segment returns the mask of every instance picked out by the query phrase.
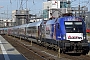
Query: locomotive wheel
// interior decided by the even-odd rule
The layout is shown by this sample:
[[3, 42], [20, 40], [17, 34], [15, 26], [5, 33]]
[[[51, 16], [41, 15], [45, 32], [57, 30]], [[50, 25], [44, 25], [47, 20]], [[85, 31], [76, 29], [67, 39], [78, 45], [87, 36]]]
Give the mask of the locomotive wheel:
[[83, 51], [82, 54], [85, 55], [87, 54], [86, 51]]
[[86, 50], [83, 50], [82, 53], [84, 55], [88, 54], [89, 50], [89, 47], [87, 47]]

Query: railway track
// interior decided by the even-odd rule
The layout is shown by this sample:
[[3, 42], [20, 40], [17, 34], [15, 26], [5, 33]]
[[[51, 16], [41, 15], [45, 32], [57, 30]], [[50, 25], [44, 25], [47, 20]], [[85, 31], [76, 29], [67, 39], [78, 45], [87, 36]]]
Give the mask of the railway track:
[[9, 36], [3, 35], [3, 36], [8, 42], [12, 44], [12, 46], [14, 46], [24, 57], [28, 60], [90, 60], [90, 56], [86, 55], [72, 54], [61, 54], [61, 58], [58, 58], [57, 53], [58, 55], [58, 52], [51, 50], [47, 50], [45, 47], [41, 46], [38, 45], [33, 43], [32, 46], [30, 45], [31, 43], [24, 40], [19, 41], [21, 40], [20, 39]]
[[[48, 51], [43, 48], [41, 48], [35, 44], [32, 45], [34, 46], [30, 46], [30, 43], [29, 43], [24, 40], [20, 41], [18, 38], [14, 38], [10, 36], [5, 36], [7, 35], [3, 36], [11, 45], [12, 43], [12, 47], [13, 45], [24, 57], [28, 60], [56, 60], [56, 59], [57, 58], [57, 59], [58, 60], [59, 60], [56, 56], [56, 58], [54, 58], [54, 55], [51, 56], [50, 54], [45, 52], [46, 51]], [[37, 47], [39, 48], [36, 48]]]

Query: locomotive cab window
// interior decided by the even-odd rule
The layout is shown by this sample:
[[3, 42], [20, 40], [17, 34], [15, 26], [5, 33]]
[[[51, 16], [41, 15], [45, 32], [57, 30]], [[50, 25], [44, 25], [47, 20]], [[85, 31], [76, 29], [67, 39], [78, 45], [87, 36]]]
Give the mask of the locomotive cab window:
[[82, 27], [83, 29], [82, 25], [82, 22], [80, 21], [75, 21], [69, 22], [71, 21], [65, 21], [65, 28], [67, 33], [76, 33], [77, 32], [82, 33], [83, 31]]

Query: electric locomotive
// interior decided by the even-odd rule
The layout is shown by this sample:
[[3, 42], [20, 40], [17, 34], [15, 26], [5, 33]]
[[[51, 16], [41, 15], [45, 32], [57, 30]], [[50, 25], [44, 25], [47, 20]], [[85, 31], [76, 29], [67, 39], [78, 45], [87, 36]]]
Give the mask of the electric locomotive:
[[89, 51], [88, 41], [86, 37], [86, 28], [84, 20], [82, 18], [73, 16], [65, 16], [63, 17], [62, 17], [55, 19], [47, 21], [45, 26], [44, 29], [46, 30], [42, 31], [46, 33], [43, 34], [42, 32], [43, 38], [42, 36], [42, 40], [50, 44], [58, 45], [60, 47], [61, 51], [61, 52], [66, 53], [78, 53], [87, 54]]

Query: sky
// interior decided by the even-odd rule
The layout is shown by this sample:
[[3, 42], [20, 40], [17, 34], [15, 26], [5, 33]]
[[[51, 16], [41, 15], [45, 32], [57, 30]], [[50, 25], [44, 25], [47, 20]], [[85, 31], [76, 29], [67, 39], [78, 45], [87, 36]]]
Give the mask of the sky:
[[87, 6], [89, 9], [88, 10], [90, 11], [89, 4], [90, 6], [90, 0], [71, 0], [71, 6], [78, 7], [78, 5], [85, 6]]
[[[7, 16], [10, 18], [12, 18], [10, 17], [12, 12], [12, 10], [17, 10], [20, 9], [20, 4], [22, 3], [20, 2], [21, 0], [0, 0], [0, 14], [2, 17], [0, 17], [0, 18], [6, 17], [7, 18]], [[39, 14], [42, 13], [43, 2], [45, 2], [46, 0], [27, 0], [27, 7], [30, 10], [30, 13], [32, 13], [32, 14], [37, 14], [37, 15]], [[79, 3], [81, 6], [84, 6], [84, 5], [88, 7], [90, 5], [90, 3], [88, 3], [89, 0], [71, 0], [72, 2], [71, 2], [72, 7], [78, 7]], [[23, 9], [25, 9], [26, 8], [26, 0], [23, 0], [23, 3], [22, 4], [23, 4]], [[89, 8], [89, 11], [90, 11], [90, 8]], [[7, 14], [9, 14], [7, 15]], [[4, 13], [4, 14], [3, 13]], [[8, 15], [9, 15], [9, 16]]]
[[[11, 15], [12, 11], [12, 10], [16, 10], [20, 9], [21, 4], [20, 6], [21, 2], [21, 0], [0, 0], [0, 15], [3, 17], [0, 17], [1, 18], [6, 17], [7, 18], [7, 14], [10, 15], [8, 17], [9, 18], [12, 18], [10, 17], [9, 17]], [[42, 6], [43, 2], [47, 1], [45, 0], [27, 0], [27, 7], [30, 11], [30, 13], [35, 14], [40, 14], [42, 11]], [[23, 5], [23, 9], [26, 9], [26, 0], [23, 0], [22, 5]], [[6, 14], [3, 14], [4, 13]]]

